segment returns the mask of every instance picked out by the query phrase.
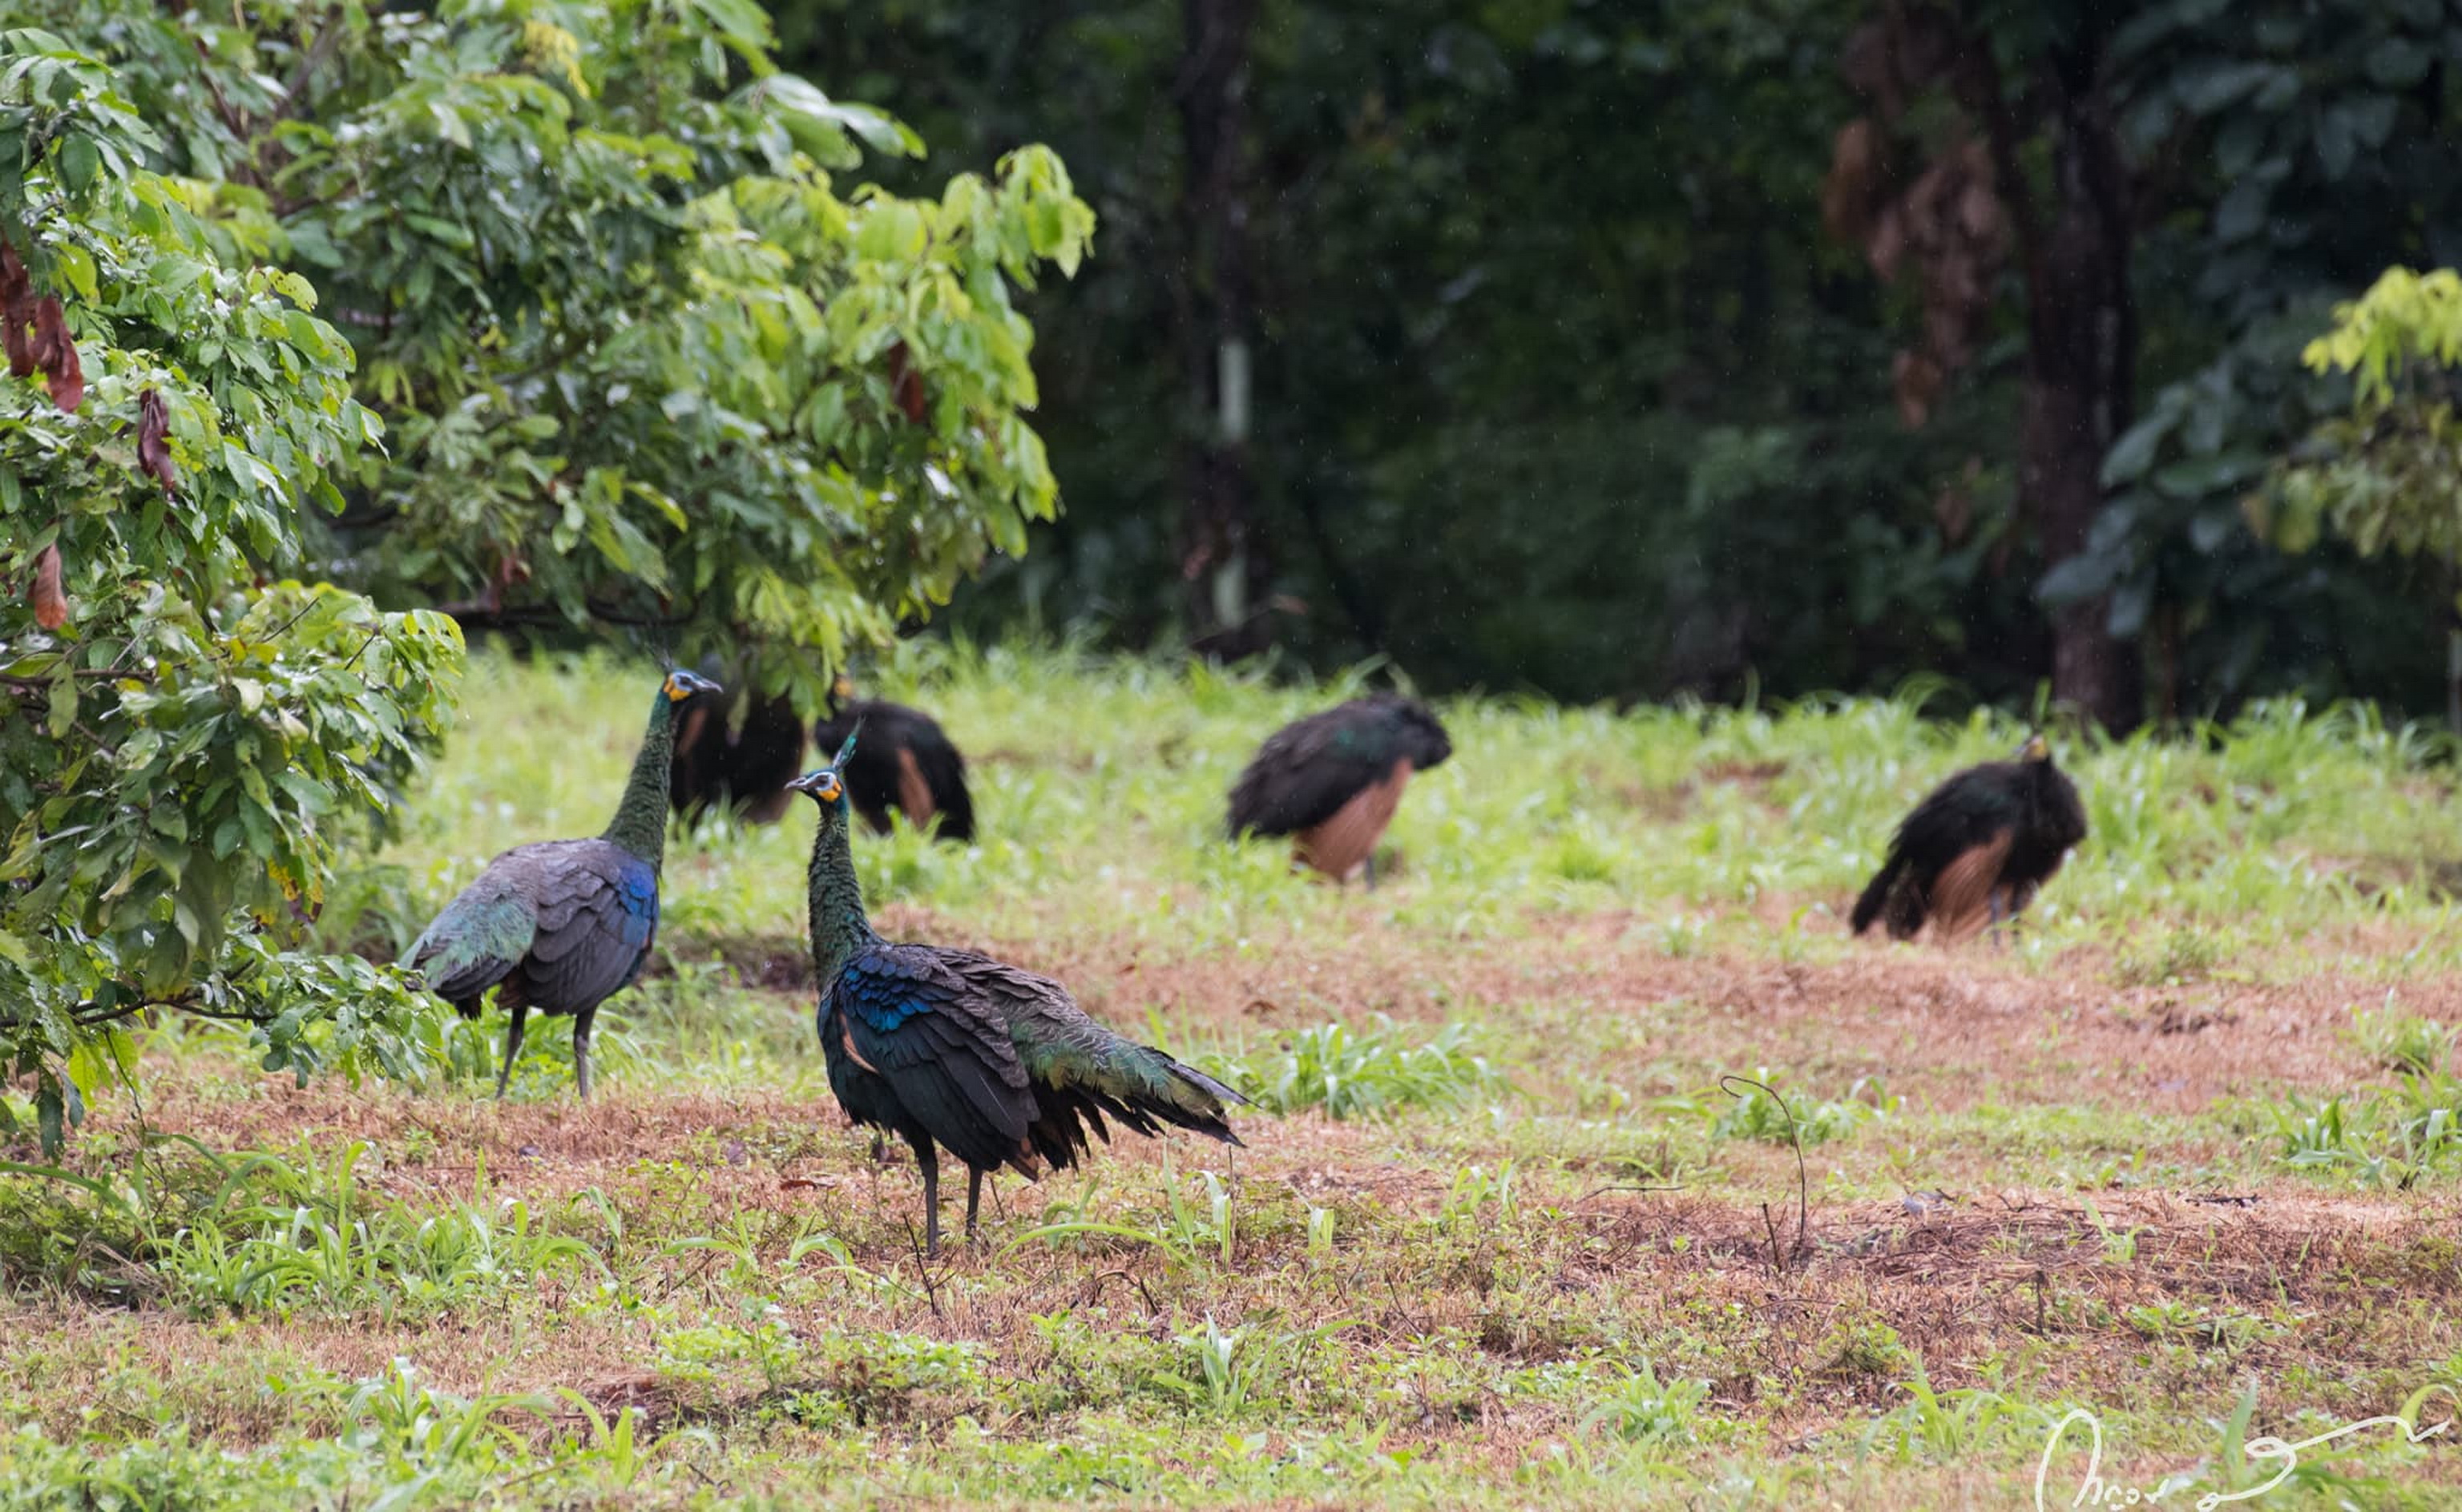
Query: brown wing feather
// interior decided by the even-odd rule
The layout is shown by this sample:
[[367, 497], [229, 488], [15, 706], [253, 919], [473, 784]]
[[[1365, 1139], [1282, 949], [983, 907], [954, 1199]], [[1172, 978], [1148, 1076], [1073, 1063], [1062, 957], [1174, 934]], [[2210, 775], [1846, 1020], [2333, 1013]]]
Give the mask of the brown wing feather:
[[901, 746], [896, 749], [898, 805], [913, 827], [921, 828], [928, 825], [936, 810], [932, 789], [911, 746]]
[[1414, 767], [1406, 757], [1396, 762], [1385, 778], [1367, 787], [1343, 805], [1330, 818], [1301, 832], [1297, 849], [1301, 861], [1338, 880], [1346, 879], [1363, 865], [1390, 824]]
[[1964, 940], [1989, 923], [1990, 895], [1998, 883], [2015, 837], [2015, 829], [2001, 830], [1991, 840], [1962, 853], [1940, 871], [1930, 888], [1930, 915], [1936, 939], [1945, 943]]

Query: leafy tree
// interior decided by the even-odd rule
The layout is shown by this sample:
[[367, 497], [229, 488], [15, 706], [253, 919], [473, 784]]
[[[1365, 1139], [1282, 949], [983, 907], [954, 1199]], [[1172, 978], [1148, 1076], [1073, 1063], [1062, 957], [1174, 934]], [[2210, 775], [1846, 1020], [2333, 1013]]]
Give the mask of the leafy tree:
[[[1067, 617], [1134, 643], [1204, 643], [1214, 598], [1263, 609], [1277, 648], [1321, 663], [1388, 652], [1431, 684], [1536, 687], [1565, 698], [1811, 691], [1945, 673], [1962, 696], [2019, 702], [2057, 668], [2054, 617], [2094, 641], [2130, 712], [2211, 709], [2272, 689], [2419, 700], [2434, 678], [2419, 652], [2420, 572], [2331, 544], [2294, 558], [2255, 538], [2238, 513], [2252, 478], [2336, 399], [2291, 360], [2324, 313], [2394, 259], [2444, 265], [2461, 240], [2452, 0], [2022, 6], [1767, 0], [1748, 7], [1515, 0], [998, 5], [980, 0], [778, 0], [788, 53], [902, 114], [966, 163], [1047, 136], [1103, 214], [1107, 256], [1077, 280], [1040, 291], [1044, 431], [1070, 488], [1070, 510], [1030, 560], [995, 564], [957, 611], [977, 626]], [[1204, 18], [1236, 20], [1243, 65], [1233, 186], [1244, 217], [1235, 321], [1208, 304], [1212, 264], [1187, 126], [1209, 73], [1189, 65]], [[1221, 438], [1222, 328], [1249, 345], [1243, 570], [1190, 573], [1199, 459]], [[1994, 66], [2016, 152], [2013, 173], [1995, 166], [1976, 65], [1931, 52], [1890, 120], [1872, 92], [1872, 20], [1940, 11]], [[1889, 204], [1926, 181], [1887, 281], [1871, 277], [1869, 246], [1820, 234], [1840, 129], [1870, 120], [1869, 189]], [[2103, 309], [2034, 313], [2025, 240], [2049, 277], [2083, 227]], [[2122, 215], [2058, 170], [2113, 166]], [[2037, 346], [2038, 334], [2136, 333], [2106, 348]], [[1953, 362], [1923, 378], [1936, 319]], [[2067, 513], [2055, 532], [2043, 510], [2054, 481]], [[1971, 205], [1983, 246], [1951, 235]], [[2029, 463], [2076, 433], [2055, 470]], [[1892, 412], [1924, 396], [1920, 429]]]
[[[2314, 373], [2350, 375], [2354, 396], [2350, 410], [2322, 421], [2287, 464], [2276, 468], [2269, 486], [2250, 499], [2258, 528], [2289, 552], [2306, 551], [2326, 529], [2348, 540], [2363, 556], [2388, 551], [2435, 562], [2451, 594], [2462, 583], [2462, 428], [2453, 412], [2457, 371], [2462, 371], [2462, 276], [2448, 269], [2420, 274], [2397, 267], [2388, 270], [2358, 300], [2336, 306], [2331, 329], [2303, 349], [2303, 362]], [[2456, 596], [2449, 623], [2449, 717], [2462, 730], [2462, 596]]]
[[[2176, 711], [2185, 682], [2183, 634], [2227, 621], [2222, 681], [2239, 689], [2270, 621], [2320, 616], [2315, 578], [2270, 557], [2238, 527], [2236, 497], [2299, 428], [2284, 421], [2304, 397], [2276, 390], [2277, 354], [2303, 311], [2371, 272], [2385, 251], [2453, 228], [2451, 157], [2434, 151], [2451, 110], [2437, 54], [2451, 51], [2456, 14], [2445, 0], [2386, 6], [2363, 0], [2225, 6], [2207, 0], [2164, 0], [2140, 6], [1933, 4], [1881, 6], [1845, 55], [1870, 110], [1839, 136], [1829, 187], [1833, 223], [1862, 242], [1884, 277], [1907, 270], [1920, 285], [1921, 331], [1894, 368], [1900, 403], [1917, 421], [1950, 377], [1989, 348], [2004, 286], [2021, 294], [2024, 352], [2019, 461], [2024, 501], [2051, 564], [2038, 590], [2054, 616], [2054, 691], [2115, 724], [2139, 717], [2136, 646], [2152, 645], [2158, 707]], [[2149, 364], [2172, 380], [2141, 406]]]
[[1072, 273], [1091, 247], [1092, 221], [1056, 156], [1029, 145], [1005, 156], [989, 179], [961, 173], [925, 199], [836, 185], [864, 151], [919, 157], [922, 142], [899, 122], [775, 69], [766, 16], [745, 0], [508, 5], [462, 0], [416, 15], [280, 0], [223, 18], [161, 13], [115, 0], [48, 0], [74, 11], [80, 35], [108, 34], [140, 110], [180, 122], [164, 134], [173, 163], [221, 180], [239, 232], [315, 279], [359, 356], [356, 396], [390, 428], [348, 481], [348, 506], [320, 531], [328, 566], [389, 605], [443, 604], [466, 627], [580, 633], [622, 626], [681, 660], [715, 652], [746, 682], [814, 707], [845, 654], [928, 615], [994, 551], [1023, 551], [1027, 523], [1053, 515], [1057, 489], [1039, 437], [1023, 416], [1036, 401], [1030, 329], [1011, 298], [1048, 261]]
[[382, 614], [363, 596], [293, 578], [304, 563], [300, 510], [313, 500], [338, 501], [337, 484], [379, 425], [350, 395], [351, 354], [300, 277], [228, 256], [210, 189], [154, 171], [162, 138], [118, 90], [114, 71], [52, 32], [0, 31], [0, 303], [12, 379], [0, 387], [0, 567], [17, 586], [0, 615], [0, 1050], [11, 1074], [30, 1079], [42, 1143], [55, 1149], [99, 1079], [135, 1064], [119, 1025], [159, 1004], [253, 1023], [270, 1069], [373, 1060], [400, 1070], [414, 998], [388, 971], [290, 950], [293, 904], [313, 908], [339, 844], [365, 827], [445, 717], [462, 637], [435, 614]]
[[425, 12], [376, 12], [351, 0], [175, 11], [121, 0], [1, 0], [0, 161], [23, 169], [0, 193], [11, 375], [0, 414], [0, 495], [21, 594], [7, 612], [0, 816], [11, 848], [0, 875], [0, 1001], [26, 1000], [6, 1029], [52, 1142], [119, 1043], [110, 1026], [153, 1004], [257, 1024], [270, 1067], [406, 1066], [414, 998], [389, 971], [290, 949], [343, 843], [367, 832], [446, 717], [464, 625], [580, 637], [625, 625], [679, 658], [723, 653], [757, 689], [817, 702], [832, 663], [944, 601], [956, 582], [1056, 508], [1055, 482], [1032, 426], [1031, 331], [1011, 297], [1048, 262], [1073, 272], [1092, 229], [1057, 157], [1027, 146], [921, 199], [836, 184], [863, 153], [920, 154], [912, 131], [775, 69], [765, 17], [747, 2], [449, 3]]
[[[2005, 406], [1997, 395], [1955, 395], [1924, 434], [1901, 433], [1869, 375], [1889, 361], [1882, 296], [1817, 229], [1827, 135], [1848, 101], [1835, 57], [1859, 9], [1841, 0], [1793, 0], [1747, 9], [1674, 4], [1568, 6], [1552, 1], [1191, 6], [1161, 0], [1095, 8], [781, 0], [788, 54], [822, 62], [973, 162], [1047, 134], [1103, 214], [1108, 255], [1075, 282], [1037, 293], [1046, 429], [1070, 488], [1070, 510], [1029, 560], [994, 565], [958, 610], [973, 624], [1085, 621], [1132, 643], [1206, 644], [1216, 597], [1290, 654], [1324, 662], [1387, 653], [1431, 683], [1540, 688], [1568, 698], [1742, 693], [1758, 677], [1790, 691], [1880, 681], [1955, 663], [1983, 690], [2016, 697], [2033, 680], [2039, 637], [1998, 576], [2023, 569], [2001, 544], [2009, 483], [1989, 450]], [[1245, 219], [1237, 305], [1207, 302], [1220, 199], [1191, 198], [1190, 90], [1221, 75], [1187, 69], [1195, 20], [1244, 25], [1243, 105], [1203, 122], [1246, 133], [1234, 182]], [[1225, 333], [1247, 343], [1244, 551], [1194, 559], [1201, 462], [1220, 449]]]
[[2324, 526], [2352, 540], [2365, 555], [2389, 548], [2404, 554], [2428, 553], [2451, 563], [2462, 560], [2462, 432], [2453, 414], [2455, 371], [2462, 366], [2462, 276], [2448, 269], [2421, 274], [2398, 268], [2387, 270], [2360, 299], [2336, 307], [2331, 331], [2306, 345], [2302, 360], [2314, 372], [2350, 375], [2354, 381], [2353, 408], [2317, 427], [2309, 446], [2281, 473], [2275, 497], [2282, 511], [2271, 523], [2287, 550], [2305, 551]]

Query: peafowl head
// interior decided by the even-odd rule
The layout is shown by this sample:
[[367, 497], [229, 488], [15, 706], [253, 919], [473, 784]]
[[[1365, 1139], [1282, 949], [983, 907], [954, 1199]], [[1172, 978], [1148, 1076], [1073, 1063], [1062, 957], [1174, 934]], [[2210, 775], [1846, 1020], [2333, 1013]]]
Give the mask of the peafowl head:
[[1423, 771], [1441, 764], [1453, 754], [1450, 739], [1441, 723], [1426, 705], [1414, 699], [1393, 696], [1390, 706], [1415, 767]]
[[786, 789], [810, 795], [822, 810], [825, 824], [832, 821], [843, 822], [848, 810], [848, 795], [840, 771], [854, 753], [861, 727], [859, 722], [829, 765], [815, 769], [786, 784]]
[[2021, 746], [2017, 759], [2023, 763], [2049, 763], [2051, 755], [2046, 737], [2040, 731], [2032, 731]]
[[695, 695], [704, 693], [717, 694], [724, 692], [723, 687], [713, 680], [690, 671], [676, 669], [667, 674], [661, 685], [661, 695], [669, 704], [676, 704]]

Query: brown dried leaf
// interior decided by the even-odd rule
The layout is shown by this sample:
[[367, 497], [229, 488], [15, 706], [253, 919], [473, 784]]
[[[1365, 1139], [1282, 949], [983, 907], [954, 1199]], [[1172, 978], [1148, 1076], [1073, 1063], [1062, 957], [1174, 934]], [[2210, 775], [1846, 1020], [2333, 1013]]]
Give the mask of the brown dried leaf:
[[56, 631], [66, 623], [69, 616], [69, 603], [62, 585], [62, 559], [57, 544], [45, 547], [36, 556], [30, 596], [37, 623], [47, 631]]
[[908, 348], [902, 340], [894, 344], [888, 351], [891, 382], [894, 401], [912, 423], [922, 423], [925, 413], [925, 397], [919, 372], [910, 365]]
[[0, 240], [0, 348], [5, 348], [11, 378], [23, 378], [33, 371], [32, 350], [26, 329], [32, 319], [31, 279], [8, 243]]
[[157, 480], [166, 496], [174, 496], [178, 482], [176, 467], [167, 447], [167, 412], [159, 392], [149, 387], [140, 393], [138, 433], [138, 450], [141, 470]]
[[66, 329], [64, 315], [56, 297], [45, 296], [34, 303], [34, 337], [32, 353], [35, 364], [45, 372], [52, 400], [61, 411], [74, 413], [81, 404], [85, 386], [76, 349]]
[[1928, 421], [1932, 406], [1942, 386], [1945, 376], [1938, 364], [1926, 355], [1910, 351], [1900, 351], [1892, 360], [1893, 392], [1902, 421], [1911, 429], [1920, 428]]
[[1863, 241], [1881, 184], [1882, 144], [1879, 130], [1869, 119], [1860, 118], [1841, 128], [1834, 141], [1831, 166], [1822, 187], [1824, 227], [1837, 240], [1852, 243]]
[[1983, 244], [1996, 244], [2003, 229], [2003, 218], [2000, 204], [1988, 182], [1970, 179], [1959, 199], [1958, 216], [1961, 227], [1971, 239]]
[[1900, 204], [1893, 203], [1883, 206], [1874, 220], [1866, 246], [1867, 256], [1878, 277], [1885, 282], [1894, 282], [1909, 249], [1909, 219]]
[[1972, 493], [1954, 482], [1942, 486], [1933, 501], [1933, 511], [1944, 544], [1954, 549], [1962, 545], [1967, 538], [1973, 523], [1974, 502]]

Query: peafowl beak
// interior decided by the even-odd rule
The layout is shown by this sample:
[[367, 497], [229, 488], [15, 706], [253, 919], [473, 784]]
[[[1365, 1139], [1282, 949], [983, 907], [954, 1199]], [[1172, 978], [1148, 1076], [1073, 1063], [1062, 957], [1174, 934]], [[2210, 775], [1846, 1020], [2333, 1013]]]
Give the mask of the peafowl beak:
[[843, 794], [842, 784], [835, 770], [829, 767], [822, 767], [785, 784], [787, 790], [809, 794], [822, 804], [835, 804]]

